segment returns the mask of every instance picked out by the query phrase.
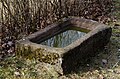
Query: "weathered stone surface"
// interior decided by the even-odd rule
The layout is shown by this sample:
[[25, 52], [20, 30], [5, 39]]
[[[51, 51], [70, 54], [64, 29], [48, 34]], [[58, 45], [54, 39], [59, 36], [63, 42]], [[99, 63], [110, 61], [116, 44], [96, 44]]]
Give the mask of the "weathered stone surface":
[[[81, 18], [69, 18], [64, 20], [63, 20], [57, 23], [50, 25], [44, 29], [41, 30], [32, 34], [25, 38], [18, 41], [17, 48], [18, 52], [16, 52], [16, 55], [21, 56], [27, 58], [34, 58], [38, 59], [43, 62], [52, 64], [57, 65], [59, 65], [59, 68], [62, 69], [63, 73], [71, 72], [77, 64], [78, 62], [87, 57], [93, 56], [93, 55], [97, 54], [97, 51], [103, 48], [109, 41], [111, 34], [111, 28], [103, 24], [101, 24], [95, 21], [91, 20], [89, 20]], [[36, 44], [38, 43], [57, 34], [66, 29], [70, 27], [77, 27], [82, 28], [90, 31], [85, 35], [71, 44], [63, 48], [57, 48], [45, 46], [46, 45]], [[61, 71], [60, 72], [61, 74]]]

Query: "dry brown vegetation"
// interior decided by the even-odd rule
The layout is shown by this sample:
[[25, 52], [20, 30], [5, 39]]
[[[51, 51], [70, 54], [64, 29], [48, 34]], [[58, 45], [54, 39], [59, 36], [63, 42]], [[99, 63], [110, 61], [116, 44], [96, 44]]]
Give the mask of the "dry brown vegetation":
[[[120, 5], [120, 1], [118, 0], [0, 0], [0, 43], [2, 40], [2, 47], [0, 44], [0, 79], [7, 79], [5, 78], [14, 79], [42, 79], [57, 79], [58, 77], [51, 67], [50, 65], [48, 68], [46, 64], [45, 66], [39, 62], [35, 60], [24, 60], [23, 58], [19, 58], [12, 56], [4, 58], [4, 56], [8, 54], [9, 53], [5, 53], [15, 47], [13, 43], [11, 47], [11, 42], [15, 40], [7, 40], [2, 38], [6, 38], [9, 36], [15, 36], [17, 40], [18, 39], [19, 39], [25, 35], [27, 35], [45, 27], [50, 24], [57, 21], [62, 18], [70, 16], [78, 16], [86, 18], [92, 19], [103, 22], [109, 21], [109, 17], [111, 16], [111, 11], [115, 10], [116, 9], [113, 14], [120, 20], [119, 15], [120, 17], [120, 11], [119, 9]], [[102, 51], [102, 52], [90, 61], [87, 63], [80, 64], [79, 68], [78, 69], [79, 72], [77, 74], [75, 73], [67, 75], [60, 76], [60, 78], [58, 79], [119, 79], [120, 77], [120, 29], [114, 29], [113, 27], [113, 32], [110, 43], [108, 44], [106, 49]], [[107, 60], [107, 66], [102, 64], [102, 59]], [[6, 48], [8, 44], [9, 44], [10, 44], [9, 48]], [[118, 7], [113, 7], [114, 5], [115, 4]], [[4, 51], [1, 55], [1, 50]], [[114, 3], [113, 5], [113, 1], [117, 1]], [[116, 27], [119, 27], [118, 23]]]
[[0, 25], [2, 26], [2, 30], [3, 36], [1, 37], [10, 36], [14, 36], [18, 38], [20, 38], [24, 36], [22, 35], [27, 35], [38, 30], [43, 28], [47, 26], [47, 25], [59, 20], [60, 19], [64, 17], [73, 16], [78, 16], [92, 19], [97, 20], [103, 20], [104, 17], [109, 16], [109, 12], [111, 11], [112, 5], [112, 0], [0, 0]]

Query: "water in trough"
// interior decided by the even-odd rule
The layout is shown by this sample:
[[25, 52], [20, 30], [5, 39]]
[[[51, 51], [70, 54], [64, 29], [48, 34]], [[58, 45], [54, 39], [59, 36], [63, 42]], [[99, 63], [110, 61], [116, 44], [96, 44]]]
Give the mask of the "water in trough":
[[84, 30], [80, 31], [82, 30], [80, 29], [75, 30], [75, 28], [73, 29], [69, 29], [52, 37], [40, 43], [40, 44], [45, 45], [52, 47], [63, 47], [67, 46], [78, 39], [86, 34], [86, 31], [82, 31]]

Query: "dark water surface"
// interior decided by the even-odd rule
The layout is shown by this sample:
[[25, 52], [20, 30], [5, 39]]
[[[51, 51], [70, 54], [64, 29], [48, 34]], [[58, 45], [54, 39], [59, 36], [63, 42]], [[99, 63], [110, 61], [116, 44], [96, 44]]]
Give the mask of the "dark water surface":
[[85, 32], [83, 32], [75, 30], [67, 30], [63, 32], [58, 34], [59, 35], [56, 35], [40, 43], [40, 44], [45, 45], [52, 47], [63, 47], [67, 46], [81, 37], [87, 33]]

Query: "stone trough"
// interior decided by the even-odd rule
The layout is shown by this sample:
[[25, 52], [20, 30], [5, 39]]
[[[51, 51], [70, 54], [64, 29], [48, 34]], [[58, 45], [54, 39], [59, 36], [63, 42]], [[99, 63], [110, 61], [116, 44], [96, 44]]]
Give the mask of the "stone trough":
[[[32, 59], [34, 58], [39, 60], [39, 61], [47, 63], [58, 66], [57, 68], [61, 71], [59, 71], [57, 72], [64, 73], [71, 72], [79, 62], [83, 59], [87, 58], [96, 54], [97, 54], [97, 51], [104, 48], [105, 45], [109, 42], [111, 35], [111, 28], [106, 25], [99, 23], [95, 21], [81, 18], [75, 17], [70, 18], [64, 19], [56, 23], [54, 23], [50, 25], [44, 29], [43, 29], [28, 36], [22, 39], [17, 42], [17, 50], [16, 55], [21, 57], [26, 58]], [[79, 28], [85, 31], [86, 33], [86, 34], [74, 41], [68, 45], [63, 47], [53, 47], [46, 45], [40, 43], [42, 42], [69, 29], [71, 28], [75, 28], [79, 29]]]

